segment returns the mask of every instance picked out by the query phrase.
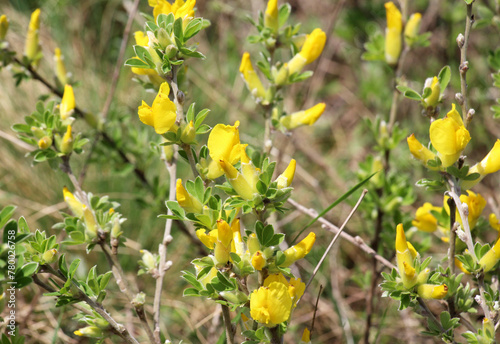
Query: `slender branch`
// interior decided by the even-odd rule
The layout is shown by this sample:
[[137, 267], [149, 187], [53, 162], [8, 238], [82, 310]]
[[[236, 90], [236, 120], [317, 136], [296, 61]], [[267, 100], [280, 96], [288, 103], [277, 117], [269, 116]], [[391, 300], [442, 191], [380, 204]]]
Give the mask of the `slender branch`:
[[[362, 250], [369, 255], [373, 257], [390, 269], [396, 268], [394, 264], [393, 264], [383, 257], [381, 256], [368, 245], [364, 242], [362, 238], [358, 236], [354, 237], [349, 234], [345, 232], [341, 232], [341, 237]], [[309, 209], [292, 199], [288, 199], [288, 202], [301, 212], [311, 217], [315, 219], [318, 214], [315, 210]], [[321, 216], [318, 221], [324, 225], [327, 229], [336, 233], [340, 230], [339, 228]]]
[[[154, 320], [154, 331], [153, 331], [156, 343], [160, 343], [160, 318], [161, 296], [165, 272], [170, 267], [167, 263], [167, 247], [172, 239], [171, 232], [173, 221], [172, 219], [167, 219], [163, 238], [162, 242], [159, 246], [159, 254], [160, 258], [158, 275], [156, 282], [153, 307]], [[176, 175], [178, 152], [176, 146], [174, 145], [174, 152], [172, 161], [165, 160], [166, 167], [170, 176], [170, 181], [169, 200], [174, 201], [176, 198]], [[168, 209], [167, 215], [172, 215], [171, 209]]]
[[[423, 299], [419, 297], [417, 299], [420, 305], [423, 309], [423, 310], [432, 321], [438, 326], [439, 326], [440, 330], [442, 333], [446, 332], [441, 323], [430, 310]], [[454, 340], [452, 343], [456, 343]]]
[[476, 300], [480, 305], [483, 310], [484, 314], [484, 316], [490, 320], [493, 320], [491, 316], [491, 313], [489, 307], [487, 306], [485, 294], [484, 274], [485, 273], [481, 272], [477, 275], [478, 282], [478, 286], [480, 294], [480, 296], [479, 300]]
[[149, 325], [144, 308], [143, 304], [139, 305], [134, 305], [137, 313], [137, 315], [143, 325], [144, 330], [145, 329], [149, 339], [150, 343], [156, 343], [156, 341], [153, 333]]
[[449, 223], [450, 229], [449, 243], [448, 258], [448, 265], [450, 269], [452, 274], [454, 274], [455, 268], [455, 249], [456, 235], [456, 231], [458, 227], [458, 223], [457, 223], [455, 218], [456, 212], [456, 206], [454, 200], [448, 198], [448, 204], [450, 211], [450, 225]]
[[236, 343], [234, 339], [235, 333], [235, 329], [231, 322], [231, 317], [229, 307], [226, 305], [222, 305], [222, 311], [226, 332], [226, 336], [227, 344], [234, 344]]
[[[345, 227], [350, 220], [361, 203], [366, 194], [367, 194], [368, 190], [364, 189], [356, 204], [351, 211], [344, 222], [341, 226], [325, 251], [322, 257], [316, 266], [312, 274], [305, 287], [305, 291], [308, 288], [318, 271], [323, 262], [326, 258], [335, 243], [342, 233]], [[302, 297], [297, 301], [297, 305], [302, 298]]]
[[264, 114], [265, 120], [264, 127], [264, 131], [263, 150], [264, 154], [269, 155], [271, 151], [273, 144], [273, 138], [271, 134], [272, 120], [271, 115], [272, 117], [272, 111], [273, 107], [269, 106], [265, 106], [267, 107], [264, 107]]
[[468, 221], [468, 210], [466, 215], [466, 212], [464, 208], [457, 192], [460, 192], [456, 183], [453, 183], [453, 187], [451, 191], [447, 191], [446, 194], [453, 198], [462, 221], [462, 227], [465, 233], [465, 242], [469, 251], [469, 253], [473, 256], [476, 263], [478, 260], [475, 254], [474, 250], [474, 246], [471, 233], [470, 228]]
[[279, 330], [279, 326], [275, 326], [275, 327], [269, 329], [271, 334], [271, 344], [282, 344], [283, 342], [283, 337], [280, 335]]
[[194, 176], [194, 178], [195, 178], [200, 175], [196, 167], [196, 163], [192, 152], [191, 150], [191, 146], [188, 144], [182, 144], [182, 147], [184, 151], [185, 151], [188, 158], [188, 161]]
[[466, 117], [468, 114], [469, 109], [467, 97], [467, 85], [466, 74], [469, 68], [469, 64], [467, 60], [467, 54], [469, 39], [470, 31], [474, 20], [472, 13], [472, 9], [473, 1], [471, 4], [467, 4], [467, 11], [465, 31], [463, 36], [459, 35], [459, 39], [458, 37], [457, 40], [461, 53], [460, 58], [460, 67], [459, 65], [461, 88], [461, 94], [462, 96], [459, 102], [462, 108], [462, 115], [464, 118], [464, 124], [466, 128], [470, 120]]
[[132, 291], [128, 285], [127, 281], [124, 277], [124, 273], [118, 260], [116, 256], [110, 250], [106, 243], [100, 240], [99, 244], [111, 268], [112, 272], [120, 291], [126, 295], [126, 296], [130, 303], [135, 297], [136, 292]]
[[320, 286], [317, 297], [314, 309], [313, 318], [312, 318], [310, 334], [312, 334], [312, 333], [314, 330], [315, 321], [318, 307], [319, 300], [323, 289], [323, 287], [321, 284]]

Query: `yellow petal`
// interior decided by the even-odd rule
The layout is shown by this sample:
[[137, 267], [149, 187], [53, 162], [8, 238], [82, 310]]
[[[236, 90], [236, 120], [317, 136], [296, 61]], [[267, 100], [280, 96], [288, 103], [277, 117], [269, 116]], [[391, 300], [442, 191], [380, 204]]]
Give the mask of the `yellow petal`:
[[432, 211], [440, 211], [440, 208], [434, 206], [430, 203], [426, 202], [423, 206], [417, 209], [416, 213], [415, 218], [412, 222], [413, 227], [414, 225], [417, 229], [425, 232], [433, 232], [437, 230], [438, 224], [437, 220], [431, 212]]
[[312, 31], [310, 35], [307, 36], [303, 46], [299, 54], [306, 59], [306, 64], [311, 63], [317, 59], [322, 52], [324, 48], [326, 41], [326, 34], [321, 29], [317, 28]]
[[418, 287], [417, 291], [420, 297], [424, 298], [425, 299], [443, 299], [447, 294], [448, 288], [446, 284], [441, 285], [423, 284]]
[[308, 234], [309, 235], [297, 244], [285, 250], [284, 253], [286, 258], [284, 262], [280, 266], [284, 267], [288, 267], [296, 261], [305, 257], [310, 251], [316, 239], [315, 233], [312, 232]]
[[138, 114], [140, 119], [143, 123], [148, 125], [154, 127], [154, 121], [152, 113], [151, 108], [148, 104], [143, 101], [142, 100], [142, 104], [138, 109]]
[[294, 178], [296, 167], [296, 160], [292, 158], [289, 164], [285, 170], [276, 180], [278, 189], [281, 189], [290, 186]]
[[288, 288], [283, 283], [273, 282], [267, 287], [261, 287], [253, 292], [250, 297], [250, 314], [254, 320], [268, 327], [273, 327], [285, 321], [289, 318], [292, 305], [292, 300], [288, 292]]
[[73, 89], [71, 85], [65, 85], [64, 91], [62, 99], [60, 106], [60, 115], [62, 120], [64, 120], [71, 116], [74, 110], [75, 106], [75, 100], [74, 93]]
[[[428, 167], [427, 162], [430, 160], [434, 160], [435, 158], [435, 154], [430, 151], [429, 149], [424, 146], [415, 138], [414, 133], [407, 138], [407, 140], [410, 151], [414, 158], [421, 161], [424, 165]], [[435, 169], [437, 168], [433, 168], [429, 167], [431, 169]]]

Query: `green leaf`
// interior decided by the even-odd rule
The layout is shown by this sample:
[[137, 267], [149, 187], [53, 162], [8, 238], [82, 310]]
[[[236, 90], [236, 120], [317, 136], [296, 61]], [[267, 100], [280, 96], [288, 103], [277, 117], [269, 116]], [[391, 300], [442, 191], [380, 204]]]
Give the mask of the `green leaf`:
[[291, 6], [289, 3], [285, 3], [279, 7], [278, 14], [278, 19], [279, 27], [283, 26], [285, 24], [288, 19], [291, 12]]
[[2, 227], [9, 221], [13, 214], [16, 208], [15, 206], [5, 206], [0, 213], [0, 228], [4, 228]]
[[443, 93], [449, 83], [451, 79], [451, 68], [448, 66], [444, 66], [440, 71], [438, 75], [439, 84], [440, 84], [441, 93]]
[[20, 269], [19, 276], [22, 277], [30, 277], [37, 271], [39, 264], [35, 262], [31, 262], [26, 264]]
[[377, 172], [375, 172], [357, 184], [345, 193], [338, 199], [329, 206], [324, 210], [318, 214], [318, 216], [308, 223], [296, 236], [289, 245], [291, 246], [295, 243], [299, 236], [308, 228], [312, 225], [321, 217], [327, 213], [336, 206], [340, 203], [346, 199], [353, 193], [370, 180]]
[[189, 22], [184, 31], [184, 41], [186, 41], [197, 34], [198, 32], [202, 30], [203, 26], [203, 22], [201, 18], [195, 18]]
[[421, 95], [415, 91], [410, 89], [411, 90], [406, 90], [403, 95], [407, 98], [410, 99], [418, 101], [421, 101], [422, 99]]

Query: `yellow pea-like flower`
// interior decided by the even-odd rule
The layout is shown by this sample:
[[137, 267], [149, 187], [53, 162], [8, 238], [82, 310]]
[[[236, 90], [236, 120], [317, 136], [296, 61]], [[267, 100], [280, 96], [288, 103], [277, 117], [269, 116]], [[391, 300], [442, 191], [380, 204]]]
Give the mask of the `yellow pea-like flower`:
[[421, 17], [422, 17], [420, 13], [415, 13], [410, 16], [410, 17], [405, 26], [404, 35], [405, 39], [405, 43], [409, 46], [411, 46], [413, 42], [413, 40], [418, 34], [420, 27]]
[[278, 11], [278, 0], [269, 0], [267, 4], [267, 7], [264, 16], [264, 26], [270, 29], [273, 33], [277, 33], [279, 28]]
[[198, 214], [202, 212], [202, 205], [200, 201], [189, 194], [182, 184], [182, 180], [177, 178], [176, 187], [176, 199], [179, 204], [186, 212], [191, 213], [196, 213]]
[[446, 284], [438, 285], [426, 284], [418, 285], [417, 292], [421, 298], [426, 299], [443, 299], [447, 294], [448, 288]]
[[38, 142], [38, 147], [41, 149], [46, 149], [50, 147], [51, 147], [52, 143], [53, 142], [51, 137], [47, 136], [43, 136]]
[[424, 85], [424, 89], [428, 87], [431, 89], [431, 94], [423, 100], [425, 107], [436, 107], [439, 101], [441, 91], [440, 84], [438, 79], [435, 75], [433, 78], [427, 78]]
[[295, 159], [291, 159], [290, 163], [282, 174], [280, 174], [276, 180], [278, 189], [281, 189], [290, 186], [294, 178], [296, 167], [296, 161]]
[[6, 36], [9, 26], [9, 22], [6, 15], [5, 14], [1, 16], [0, 17], [0, 41], [4, 40]]
[[233, 234], [233, 239], [232, 243], [231, 252], [233, 252], [240, 256], [240, 257], [244, 255], [245, 251], [245, 246], [244, 242], [241, 237], [240, 220], [241, 219], [237, 218], [232, 221], [231, 225], [231, 229]]
[[224, 171], [221, 167], [220, 160], [224, 160], [233, 165], [240, 161], [241, 157], [246, 145], [240, 143], [238, 126], [239, 128], [239, 121], [236, 121], [234, 125], [217, 124], [211, 131], [208, 139], [207, 146], [209, 150], [209, 154], [212, 160], [208, 167], [207, 177], [210, 179], [215, 179], [223, 175]]
[[94, 215], [91, 209], [89, 208], [85, 205], [83, 205], [83, 217], [85, 225], [85, 236], [87, 240], [95, 238], [97, 235], [97, 230], [98, 226]]
[[227, 222], [221, 219], [217, 221], [217, 240], [215, 243], [214, 253], [216, 265], [221, 266], [227, 264], [230, 258], [231, 245], [233, 238], [233, 232]]
[[71, 193], [67, 187], [63, 187], [63, 196], [66, 203], [69, 207], [75, 216], [79, 218], [83, 216], [84, 204]]
[[63, 121], [67, 119], [73, 114], [75, 107], [75, 98], [73, 89], [71, 85], [66, 84], [65, 86], [63, 95], [61, 103], [59, 107], [60, 112], [60, 116]]
[[[467, 189], [467, 195], [461, 195], [460, 200], [468, 205], [469, 214], [468, 219], [469, 225], [471, 229], [475, 227], [477, 222], [483, 211], [487, 203], [483, 196], [473, 192]], [[461, 224], [461, 217], [457, 215], [457, 220], [458, 218]]]
[[173, 13], [175, 18], [194, 17], [194, 7], [196, 4], [196, 0], [189, 0], [185, 1], [181, 0], [177, 0], [172, 4], [165, 0], [148, 0], [150, 6], [154, 8], [153, 13], [155, 21], [159, 14], [166, 14]]
[[36, 9], [31, 15], [25, 45], [24, 55], [27, 57], [31, 64], [36, 66], [38, 62], [41, 57], [41, 48], [39, 42], [40, 13], [40, 9]]
[[432, 170], [437, 170], [437, 167], [429, 167], [426, 163], [430, 160], [434, 160], [437, 155], [431, 152], [428, 148], [424, 146], [415, 138], [414, 133], [407, 138], [408, 144], [411, 154], [425, 166]]
[[167, 82], [161, 83], [161, 85], [158, 93], [151, 107], [143, 101], [141, 106], [138, 109], [138, 114], [140, 119], [143, 123], [153, 127], [158, 134], [163, 134], [170, 130], [177, 130], [177, 125], [175, 124], [177, 115], [176, 112], [176, 105], [169, 98], [170, 88]]
[[402, 280], [403, 284], [406, 288], [410, 288], [414, 286], [417, 282], [415, 274], [415, 270], [413, 264], [416, 253], [412, 245], [413, 250], [410, 249], [410, 246], [406, 239], [404, 231], [402, 224], [398, 224], [397, 229], [395, 245], [396, 251], [396, 255], [397, 267]]
[[311, 342], [310, 336], [310, 332], [307, 327], [306, 327], [303, 332], [301, 339], [302, 340], [298, 343], [301, 344], [310, 344]]
[[288, 71], [289, 75], [299, 72], [307, 65], [315, 61], [319, 56], [322, 52], [326, 43], [326, 34], [321, 29], [317, 28], [311, 32], [311, 34], [307, 35], [303, 45], [300, 52], [293, 57], [288, 63]]
[[493, 267], [497, 264], [500, 259], [500, 239], [498, 239], [495, 244], [479, 261], [479, 265], [483, 268], [485, 272], [487, 272], [493, 269]]
[[245, 150], [244, 149], [241, 153], [241, 173], [249, 185], [253, 188], [254, 188], [259, 180], [259, 171], [254, 165], [248, 156]]
[[385, 4], [387, 24], [385, 35], [385, 59], [388, 64], [393, 66], [397, 65], [402, 48], [402, 16], [399, 10], [393, 2], [387, 2]]
[[326, 103], [320, 103], [306, 110], [301, 111], [288, 115], [284, 116], [280, 118], [280, 122], [283, 126], [289, 130], [291, 130], [301, 126], [314, 124], [321, 116], [324, 112], [326, 107]]
[[296, 307], [297, 302], [302, 296], [304, 294], [306, 285], [302, 282], [300, 278], [296, 279], [297, 278], [291, 278], [289, 282], [289, 293], [292, 299], [293, 305], [293, 307]]
[[413, 226], [417, 227], [418, 230], [426, 232], [435, 232], [438, 228], [438, 221], [430, 211], [436, 211], [440, 212], [442, 208], [433, 206], [430, 202], [425, 202], [423, 206], [417, 209], [416, 213], [415, 218], [412, 222]]
[[487, 174], [494, 173], [500, 170], [500, 139], [497, 139], [493, 147], [489, 153], [482, 159], [482, 161], [476, 164], [469, 169], [469, 175], [474, 173], [478, 173], [481, 175], [478, 179], [471, 181], [462, 181], [461, 184], [462, 189], [468, 189], [479, 183]]
[[491, 227], [495, 229], [495, 230], [499, 232], [499, 236], [500, 234], [500, 222], [497, 217], [495, 213], [491, 213], [489, 216], [489, 223]]
[[253, 291], [250, 297], [250, 313], [253, 319], [267, 327], [273, 327], [285, 321], [289, 318], [292, 306], [292, 300], [288, 292], [288, 288], [285, 284], [278, 282], [274, 282], [265, 287], [263, 286]]
[[97, 326], [88, 326], [75, 331], [74, 330], [74, 334], [78, 336], [81, 336], [93, 338], [101, 338], [104, 334], [104, 330]]
[[62, 141], [60, 145], [60, 151], [65, 154], [68, 154], [72, 152], [73, 148], [73, 138], [71, 125], [68, 125], [67, 128], [66, 132], [63, 136]]
[[68, 80], [66, 68], [64, 62], [64, 56], [62, 56], [60, 48], [55, 48], [54, 60], [55, 62], [55, 73], [57, 78], [61, 85], [66, 85], [68, 82]]
[[254, 253], [251, 259], [251, 263], [254, 268], [259, 271], [261, 271], [267, 264], [267, 262], [263, 255], [261, 251], [258, 251]]
[[252, 185], [245, 179], [243, 174], [238, 171], [235, 167], [226, 161], [227, 160], [221, 159], [219, 163], [225, 174], [228, 181], [234, 189], [243, 199], [248, 200], [252, 200], [257, 192], [256, 184]]
[[286, 258], [284, 262], [280, 266], [284, 267], [288, 267], [296, 261], [305, 257], [310, 251], [316, 239], [316, 236], [314, 232], [307, 234], [309, 235], [297, 244], [285, 250], [284, 254]]
[[471, 138], [469, 132], [465, 127], [463, 121], [454, 104], [453, 103], [452, 108], [445, 118], [436, 120], [432, 122], [429, 130], [430, 140], [433, 146], [438, 152], [444, 168], [448, 167], [456, 162], [467, 145]]
[[218, 230], [216, 229], [212, 230], [207, 234], [205, 229], [201, 228], [203, 229], [198, 229], [195, 233], [197, 234], [196, 235], [205, 246], [210, 249], [214, 249], [215, 244], [217, 240], [218, 234]]
[[262, 83], [258, 75], [255, 71], [251, 62], [249, 53], [245, 52], [243, 55], [239, 70], [251, 94], [256, 98], [261, 101], [265, 100], [267, 92]]

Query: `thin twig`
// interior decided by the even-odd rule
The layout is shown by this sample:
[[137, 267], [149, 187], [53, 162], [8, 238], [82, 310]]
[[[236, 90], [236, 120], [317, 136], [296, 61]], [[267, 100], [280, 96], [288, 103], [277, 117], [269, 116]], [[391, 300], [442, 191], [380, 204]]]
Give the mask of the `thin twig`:
[[311, 336], [314, 330], [315, 321], [318, 307], [319, 300], [324, 286], [320, 285], [316, 301], [314, 311], [312, 320], [311, 324], [311, 328], [310, 332]]
[[187, 155], [189, 164], [193, 173], [194, 178], [195, 178], [200, 175], [196, 167], [196, 163], [192, 152], [191, 149], [191, 145], [187, 144], [182, 144], [182, 147], [186, 154]]
[[[347, 233], [343, 231], [340, 236], [354, 245], [358, 247], [363, 251], [376, 259], [380, 262], [385, 266], [390, 269], [396, 268], [395, 265], [380, 255], [364, 242], [362, 238], [358, 236], [354, 237]], [[316, 218], [317, 212], [304, 206], [292, 199], [288, 199], [288, 202], [301, 212], [313, 218]], [[328, 229], [336, 233], [338, 233], [340, 229], [336, 226], [321, 216], [318, 220], [321, 223]]]
[[464, 33], [463, 42], [459, 42], [459, 47], [461, 52], [460, 59], [460, 67], [459, 65], [461, 87], [462, 101], [459, 102], [462, 108], [462, 115], [464, 118], [464, 124], [466, 128], [469, 122], [466, 117], [469, 110], [467, 96], [467, 85], [466, 74], [469, 67], [467, 59], [467, 52], [470, 32], [473, 22], [472, 9], [473, 1], [471, 4], [467, 4], [467, 10], [465, 31]]
[[448, 206], [450, 210], [450, 225], [449, 223], [450, 229], [449, 243], [448, 260], [448, 265], [452, 274], [454, 274], [455, 268], [455, 249], [456, 235], [456, 231], [458, 227], [458, 223], [457, 223], [455, 218], [456, 212], [456, 206], [454, 201], [450, 198], [448, 201]]
[[226, 305], [222, 305], [222, 311], [226, 332], [226, 338], [227, 344], [234, 344], [236, 343], [234, 339], [235, 333], [235, 329], [232, 324], [231, 321], [230, 311], [228, 306]]
[[[306, 285], [305, 289], [306, 291], [317, 273], [323, 262], [326, 258], [335, 243], [340, 236], [345, 227], [350, 220], [357, 209], [361, 203], [366, 194], [367, 194], [368, 190], [364, 189], [362, 193], [357, 202], [340, 228], [334, 237], [325, 251], [322, 257], [316, 266], [309, 280]], [[302, 298], [302, 297], [297, 301], [297, 305]]]
[[480, 272], [477, 276], [479, 292], [480, 292], [480, 298], [479, 302], [478, 302], [483, 310], [484, 314], [484, 316], [490, 320], [492, 320], [491, 313], [489, 308], [487, 305], [485, 294], [484, 273]]
[[453, 183], [453, 187], [451, 191], [444, 192], [448, 195], [453, 198], [462, 221], [462, 228], [465, 233], [465, 242], [469, 251], [469, 254], [471, 254], [476, 262], [478, 261], [474, 251], [474, 244], [473, 242], [467, 215], [457, 192], [461, 192], [456, 188], [459, 187], [455, 184], [457, 183]]

